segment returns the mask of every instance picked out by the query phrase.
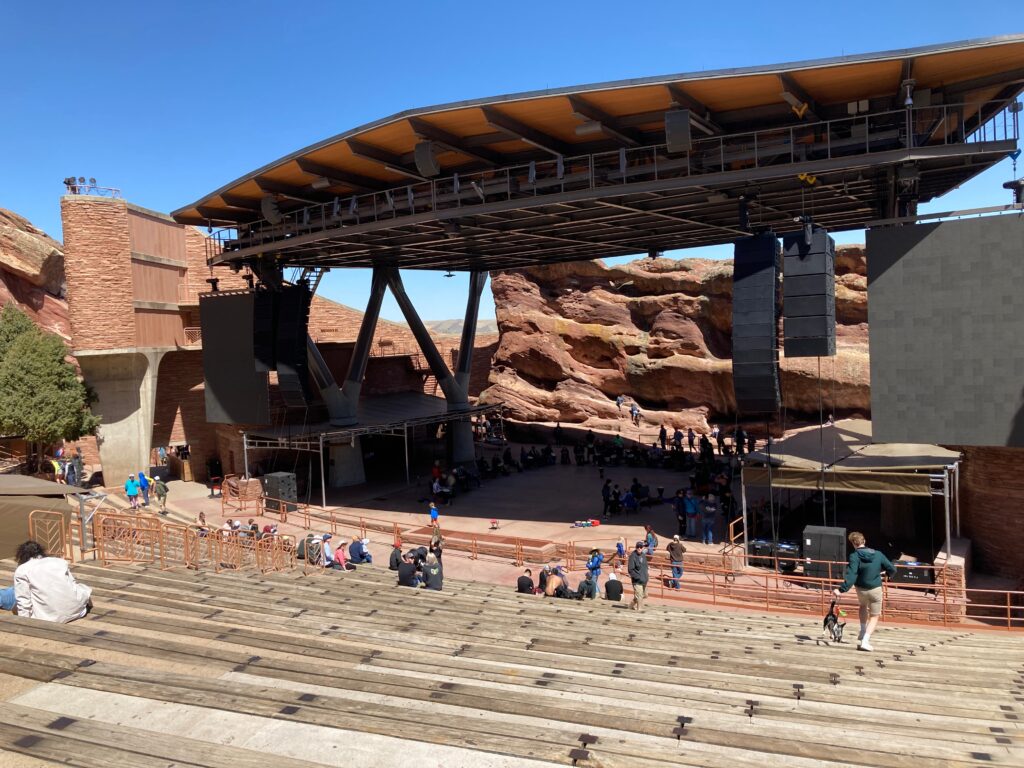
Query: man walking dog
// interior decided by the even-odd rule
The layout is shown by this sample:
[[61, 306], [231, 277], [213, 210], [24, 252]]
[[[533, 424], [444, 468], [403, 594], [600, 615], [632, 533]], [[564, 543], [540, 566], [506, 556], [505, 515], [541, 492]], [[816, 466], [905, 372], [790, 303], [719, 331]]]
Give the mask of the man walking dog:
[[866, 546], [866, 540], [862, 533], [855, 531], [848, 534], [848, 540], [854, 548], [849, 557], [844, 582], [832, 592], [837, 597], [855, 587], [857, 593], [859, 605], [860, 631], [858, 637], [858, 649], [864, 651], [873, 651], [870, 639], [880, 617], [882, 606], [882, 570], [891, 578], [895, 576], [896, 570], [892, 563], [881, 553]]

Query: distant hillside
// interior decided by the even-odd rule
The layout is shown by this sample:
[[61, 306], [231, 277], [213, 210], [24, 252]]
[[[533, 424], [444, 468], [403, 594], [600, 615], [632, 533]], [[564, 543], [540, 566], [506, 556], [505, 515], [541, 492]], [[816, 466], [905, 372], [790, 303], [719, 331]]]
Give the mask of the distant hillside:
[[[447, 320], [443, 320], [423, 321], [430, 332], [438, 334], [461, 334], [463, 325], [463, 320], [459, 319], [451, 319]], [[477, 322], [477, 334], [494, 334], [498, 332], [498, 327], [496, 319], [484, 319]]]

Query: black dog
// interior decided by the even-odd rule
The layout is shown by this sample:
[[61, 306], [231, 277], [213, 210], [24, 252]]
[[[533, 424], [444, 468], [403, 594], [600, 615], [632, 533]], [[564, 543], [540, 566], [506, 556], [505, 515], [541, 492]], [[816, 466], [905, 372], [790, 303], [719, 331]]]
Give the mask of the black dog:
[[823, 620], [823, 633], [832, 640], [837, 643], [841, 643], [846, 622], [840, 622], [835, 600], [833, 600], [826, 615]]

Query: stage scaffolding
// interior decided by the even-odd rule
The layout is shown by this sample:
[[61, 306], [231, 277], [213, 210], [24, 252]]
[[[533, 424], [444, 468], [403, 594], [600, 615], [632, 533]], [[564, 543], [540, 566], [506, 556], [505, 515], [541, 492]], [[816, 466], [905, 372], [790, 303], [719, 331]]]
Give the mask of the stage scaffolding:
[[[490, 414], [501, 414], [502, 404], [472, 406], [455, 412], [443, 411], [416, 417], [408, 417], [396, 420], [354, 425], [342, 428], [308, 428], [303, 433], [289, 434], [274, 434], [270, 431], [252, 434], [242, 431], [244, 472], [249, 477], [249, 450], [288, 450], [318, 454], [320, 467], [322, 506], [326, 507], [326, 473], [324, 469], [324, 448], [333, 444], [350, 443], [356, 438], [366, 435], [401, 437], [404, 443], [404, 450], [406, 483], [411, 482], [409, 441], [410, 430], [420, 426], [448, 424], [453, 422], [466, 421], [474, 417]], [[443, 403], [440, 398], [429, 398]]]

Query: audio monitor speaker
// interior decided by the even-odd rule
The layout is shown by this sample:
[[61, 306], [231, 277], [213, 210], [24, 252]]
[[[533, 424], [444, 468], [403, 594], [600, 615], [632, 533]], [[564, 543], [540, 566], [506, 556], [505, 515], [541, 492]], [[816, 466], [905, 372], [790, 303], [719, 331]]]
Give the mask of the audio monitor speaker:
[[809, 525], [804, 528], [802, 540], [805, 575], [812, 578], [843, 578], [846, 560], [846, 528]]
[[415, 144], [414, 155], [414, 162], [418, 171], [422, 176], [430, 178], [440, 174], [441, 168], [437, 160], [433, 143], [429, 141], [423, 141]]

